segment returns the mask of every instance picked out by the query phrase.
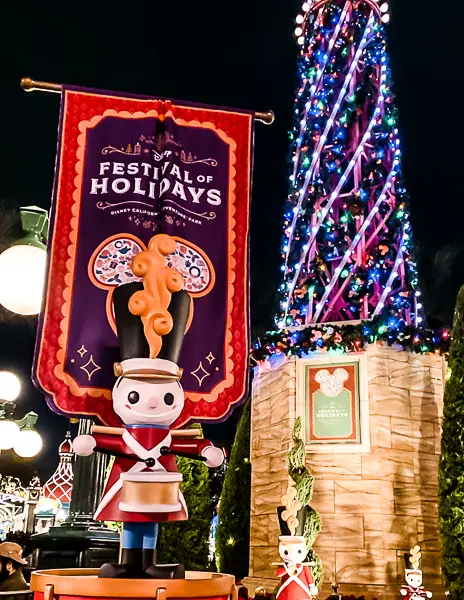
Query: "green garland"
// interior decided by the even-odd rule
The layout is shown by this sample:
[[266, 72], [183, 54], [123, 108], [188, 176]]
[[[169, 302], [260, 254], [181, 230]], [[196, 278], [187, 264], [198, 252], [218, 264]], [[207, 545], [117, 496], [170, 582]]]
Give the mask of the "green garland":
[[449, 360], [450, 376], [445, 387], [443, 425], [439, 479], [439, 522], [441, 538], [443, 572], [453, 598], [464, 599], [464, 287], [462, 287], [457, 300], [453, 330], [453, 340], [451, 346]]
[[[295, 483], [296, 495], [296, 499], [300, 501], [303, 506], [309, 504], [312, 498], [314, 478], [307, 468], [305, 464], [306, 451], [304, 442], [301, 436], [301, 419], [297, 417], [292, 434], [294, 445], [289, 452], [287, 461], [289, 474]], [[317, 586], [321, 585], [323, 578], [323, 569], [321, 560], [312, 547], [321, 529], [322, 524], [319, 513], [313, 507], [308, 506], [304, 532], [308, 553], [307, 561], [316, 563], [311, 568], [314, 579]]]
[[364, 321], [357, 324], [320, 324], [313, 326], [307, 326], [296, 329], [285, 329], [269, 332], [255, 343], [252, 353], [253, 359], [258, 362], [263, 361], [274, 355], [282, 354], [303, 357], [311, 352], [333, 350], [343, 352], [361, 351], [366, 345], [382, 340], [391, 346], [395, 346], [418, 353], [436, 352], [440, 354], [446, 354], [449, 349], [450, 338], [449, 331], [445, 329], [433, 330], [412, 326], [405, 325], [401, 328], [392, 325], [393, 322], [388, 314], [382, 314], [368, 321]]

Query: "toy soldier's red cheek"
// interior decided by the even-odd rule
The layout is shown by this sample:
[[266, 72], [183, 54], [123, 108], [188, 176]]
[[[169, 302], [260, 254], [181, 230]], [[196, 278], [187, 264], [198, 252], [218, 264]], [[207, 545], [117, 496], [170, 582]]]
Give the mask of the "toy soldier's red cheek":
[[131, 406], [128, 404], [124, 405], [127, 407], [125, 408], [131, 409]]

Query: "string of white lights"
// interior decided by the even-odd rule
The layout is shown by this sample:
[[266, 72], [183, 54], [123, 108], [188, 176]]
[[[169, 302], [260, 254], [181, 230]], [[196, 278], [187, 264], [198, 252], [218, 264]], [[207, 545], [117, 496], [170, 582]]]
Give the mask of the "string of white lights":
[[325, 303], [333, 288], [339, 279], [339, 275], [359, 244], [363, 235], [364, 234], [373, 218], [378, 214], [380, 206], [383, 202], [387, 200], [387, 190], [392, 187], [391, 179], [396, 175], [396, 170], [393, 168], [390, 172], [383, 187], [379, 197], [370, 211], [362, 225], [354, 237], [349, 247], [346, 251], [340, 263], [336, 268], [329, 284], [325, 287], [325, 291], [320, 301], [316, 306], [316, 311], [312, 320], [316, 323], [324, 307]]
[[385, 287], [380, 297], [376, 307], [373, 313], [373, 317], [379, 314], [384, 306], [386, 298], [392, 289], [393, 280], [398, 276], [398, 271], [399, 267], [403, 262], [403, 253], [402, 249], [405, 239], [405, 233], [403, 232], [399, 246], [398, 254], [396, 259], [391, 273], [388, 279]]
[[[290, 339], [298, 348], [331, 346], [311, 335], [310, 325], [317, 327], [330, 322], [363, 320], [356, 345], [360, 347], [372, 337], [388, 335], [389, 342], [401, 341], [405, 325], [418, 325], [423, 319], [419, 297], [417, 269], [411, 244], [411, 226], [405, 187], [401, 172], [401, 154], [383, 23], [390, 19], [388, 3], [384, 0], [337, 0], [335, 7], [329, 0], [307, 0], [297, 18], [296, 34], [301, 49], [298, 68], [299, 84], [294, 106], [293, 143], [293, 163], [289, 176], [289, 195], [285, 210], [285, 234], [282, 241], [283, 280], [280, 286], [280, 309], [277, 321], [280, 330], [301, 326], [304, 333]], [[419, 332], [414, 336], [414, 345], [426, 339], [426, 346], [437, 342]], [[278, 344], [270, 340], [268, 352], [278, 351]], [[282, 337], [283, 352], [288, 340]]]
[[[376, 108], [366, 131], [345, 171], [341, 177], [337, 186], [331, 195], [319, 218], [315, 226], [313, 226], [308, 242], [303, 248], [303, 253], [299, 263], [295, 264], [295, 273], [288, 291], [288, 297], [290, 298], [297, 282], [301, 268], [321, 226], [326, 217], [329, 212], [332, 205], [338, 196], [343, 186], [350, 175], [356, 163], [359, 156], [363, 150], [364, 145], [371, 135], [371, 131], [377, 121], [378, 117], [381, 112], [381, 104], [383, 104], [383, 96], [379, 94]], [[287, 316], [288, 308], [288, 300], [285, 307], [285, 317]]]
[[312, 176], [320, 157], [322, 150], [325, 145], [330, 129], [331, 129], [348, 89], [350, 83], [364, 49], [368, 42], [368, 37], [372, 31], [372, 26], [374, 19], [373, 13], [371, 12], [366, 28], [357, 51], [354, 57], [349, 70], [332, 111], [313, 155], [311, 163], [306, 174], [304, 184], [300, 191], [298, 203], [293, 210], [293, 215], [289, 238], [288, 247], [285, 260], [285, 267], [287, 264], [295, 227], [298, 217], [299, 212]]
[[[306, 104], [302, 120], [300, 124], [300, 128], [299, 135], [297, 139], [296, 158], [293, 171], [293, 175], [295, 178], [298, 166], [298, 162], [301, 150], [302, 140], [302, 134], [306, 126], [308, 110], [310, 108], [321, 79], [324, 73], [330, 57], [330, 55], [337, 40], [341, 29], [345, 23], [351, 3], [347, 1], [341, 14], [332, 36], [329, 42], [327, 50], [325, 54], [325, 60], [322, 66], [318, 70], [316, 74], [315, 80], [311, 87], [311, 92], [310, 97]], [[302, 31], [301, 26], [294, 31], [297, 36], [297, 30]]]

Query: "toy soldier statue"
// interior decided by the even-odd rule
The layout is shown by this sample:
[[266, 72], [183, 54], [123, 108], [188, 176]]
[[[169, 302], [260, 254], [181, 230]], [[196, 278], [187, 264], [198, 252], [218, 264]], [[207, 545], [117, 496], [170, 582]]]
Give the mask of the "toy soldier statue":
[[182, 412], [184, 405], [184, 393], [180, 381], [182, 373], [178, 363], [191, 308], [191, 298], [183, 288], [183, 276], [174, 269], [165, 266], [165, 256], [175, 249], [175, 241], [164, 234], [151, 239], [148, 250], [135, 256], [132, 269], [144, 277], [143, 283], [130, 283], [122, 285], [113, 292], [114, 308], [122, 361], [115, 365], [116, 380], [112, 395], [114, 411], [119, 416], [124, 427], [120, 437], [112, 432], [78, 436], [73, 443], [75, 454], [86, 457], [96, 451], [106, 451], [116, 456], [103, 497], [95, 515], [96, 520], [123, 522], [121, 563], [104, 565], [100, 571], [100, 577], [119, 578], [184, 578], [183, 565], [157, 565], [156, 560], [156, 547], [159, 523], [187, 520], [188, 512], [180, 487], [182, 477], [177, 469], [175, 454], [201, 458], [210, 469], [223, 464], [224, 452], [206, 440], [177, 437], [171, 427]]
[[295, 499], [296, 491], [294, 487], [290, 486], [288, 492], [282, 499], [283, 506], [278, 509], [280, 529], [282, 534], [279, 538], [279, 553], [283, 563], [279, 564], [276, 575], [281, 578], [281, 585], [275, 597], [279, 600], [311, 600], [318, 592], [310, 567], [310, 563], [304, 562], [307, 555], [306, 541], [303, 535], [306, 515], [306, 507], [302, 507], [300, 502]]
[[410, 550], [410, 554], [405, 554], [404, 556], [406, 569], [405, 570], [405, 575], [406, 585], [403, 585], [400, 590], [400, 594], [407, 600], [420, 600], [426, 598], [432, 598], [432, 592], [428, 591], [422, 586], [423, 576], [421, 568], [421, 555], [419, 546], [416, 546]]

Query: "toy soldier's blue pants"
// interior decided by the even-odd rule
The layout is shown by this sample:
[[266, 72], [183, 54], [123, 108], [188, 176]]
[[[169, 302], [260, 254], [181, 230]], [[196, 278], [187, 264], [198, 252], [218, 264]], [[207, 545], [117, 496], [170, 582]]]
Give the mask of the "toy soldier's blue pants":
[[122, 548], [127, 549], [138, 549], [142, 548], [147, 550], [156, 549], [156, 546], [158, 534], [158, 523], [145, 523], [138, 522], [134, 523], [123, 523], [122, 540]]

